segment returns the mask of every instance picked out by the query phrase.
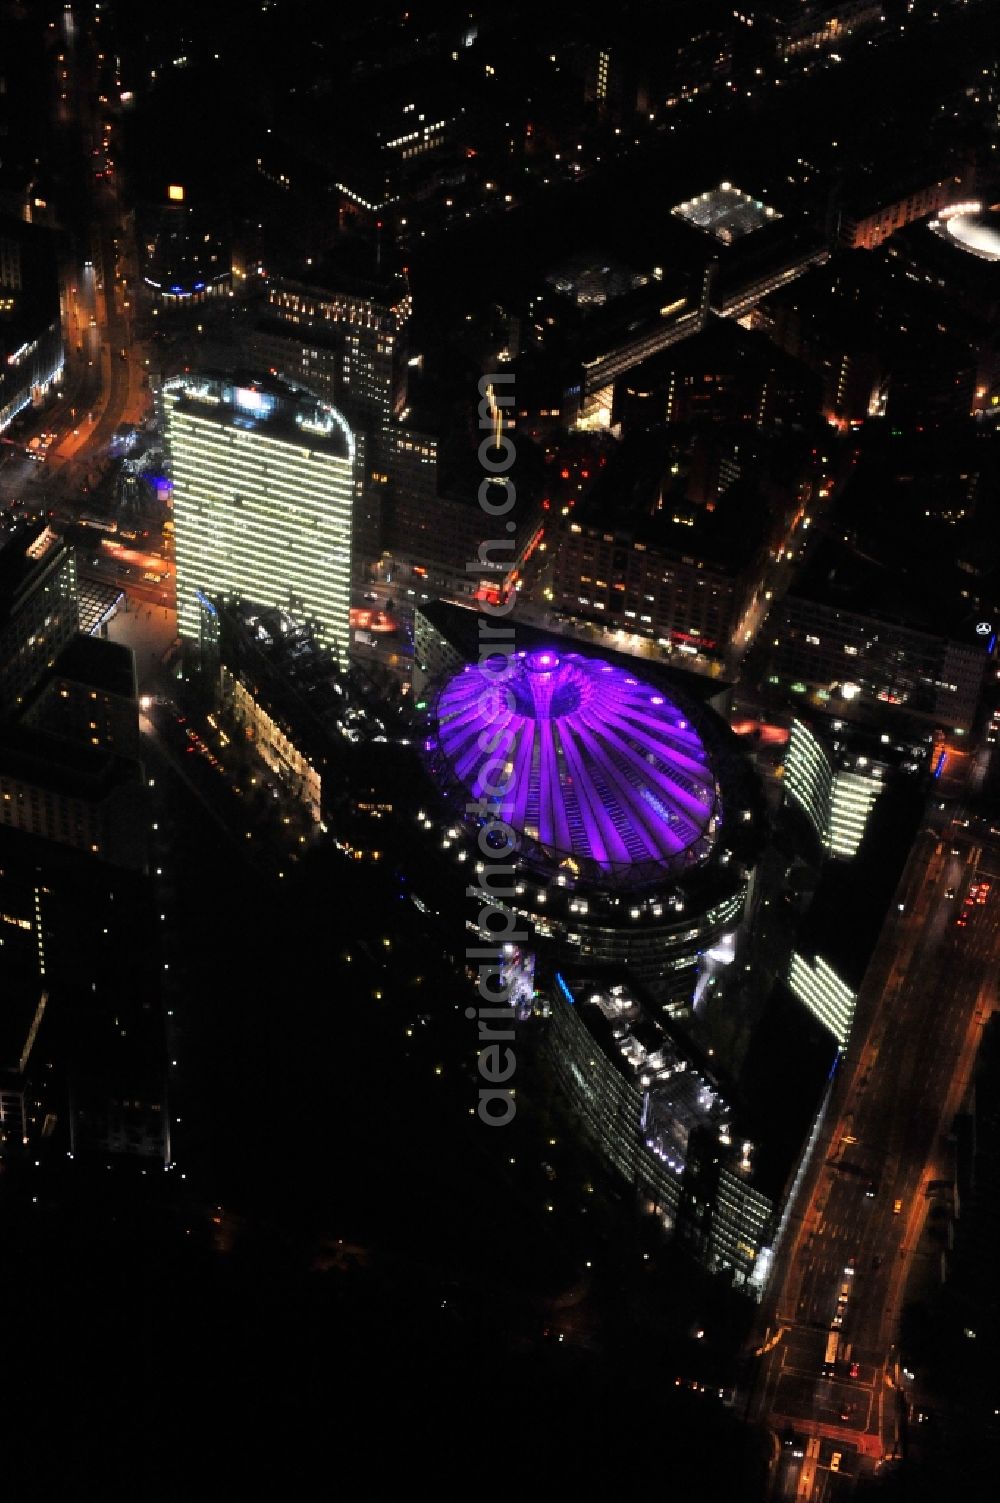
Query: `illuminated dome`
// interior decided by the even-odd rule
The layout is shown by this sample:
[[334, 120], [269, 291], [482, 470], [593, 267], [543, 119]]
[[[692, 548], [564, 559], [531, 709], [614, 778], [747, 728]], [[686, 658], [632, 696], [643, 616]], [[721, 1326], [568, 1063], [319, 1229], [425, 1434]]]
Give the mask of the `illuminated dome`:
[[631, 887], [689, 871], [710, 855], [721, 811], [718, 788], [708, 752], [688, 714], [659, 689], [606, 661], [541, 649], [512, 657], [506, 678], [500, 656], [485, 666], [468, 666], [445, 682], [434, 702], [431, 739], [425, 743], [433, 775], [468, 819], [467, 803], [482, 800], [517, 832], [521, 859], [567, 872], [576, 881]]
[[967, 212], [943, 212], [933, 226], [938, 233], [945, 233], [967, 252], [987, 261], [1000, 261], [1000, 216], [993, 210], [984, 210], [978, 205], [969, 205]]

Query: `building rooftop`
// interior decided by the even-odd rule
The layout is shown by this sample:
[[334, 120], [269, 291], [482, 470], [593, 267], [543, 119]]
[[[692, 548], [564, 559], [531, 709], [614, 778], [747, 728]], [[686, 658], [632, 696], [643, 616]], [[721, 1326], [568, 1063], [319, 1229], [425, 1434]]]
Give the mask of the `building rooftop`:
[[81, 633], [68, 643], [59, 655], [52, 670], [53, 676], [61, 677], [125, 698], [133, 698], [136, 691], [133, 650], [125, 644]]
[[719, 1152], [747, 1175], [753, 1170], [753, 1145], [744, 1139], [735, 1124], [732, 1087], [721, 1084], [717, 1070], [695, 1043], [674, 1030], [667, 1018], [654, 1015], [652, 1004], [630, 977], [612, 968], [593, 967], [584, 971], [571, 968], [556, 977], [564, 996], [577, 1010], [603, 1051], [644, 1097], [643, 1131], [646, 1146], [679, 1178], [684, 1172], [692, 1139], [697, 1133], [708, 1133], [719, 1144]]
[[738, 479], [716, 500], [702, 505], [687, 499], [688, 482], [679, 465], [676, 441], [664, 427], [637, 432], [620, 446], [591, 489], [575, 509], [568, 524], [572, 529], [591, 528], [693, 559], [735, 573], [749, 565], [766, 538], [769, 524], [768, 505], [753, 476]]
[[121, 587], [87, 578], [81, 578], [78, 583], [79, 609], [79, 622], [81, 633], [94, 634], [99, 630], [101, 625], [111, 617], [124, 600], [124, 592]]
[[[601, 647], [601, 659], [630, 672], [639, 668], [647, 678], [652, 668], [657, 683], [663, 687], [668, 697], [714, 708], [722, 712], [733, 684], [674, 666], [658, 662], [654, 665], [625, 652], [617, 652]], [[478, 607], [441, 600], [421, 603], [416, 612], [454, 647], [460, 656], [473, 662], [478, 656], [480, 644], [479, 629], [481, 614]], [[519, 620], [515, 611], [512, 617], [519, 649], [550, 648], [562, 655], [579, 649], [580, 643], [569, 635]]]
[[783, 982], [774, 987], [753, 1030], [738, 1081], [756, 1148], [754, 1163], [759, 1184], [778, 1199], [788, 1187], [812, 1128], [837, 1057], [836, 1044], [830, 1031], [790, 993]]
[[606, 661], [543, 648], [517, 654], [499, 689], [495, 674], [469, 664], [447, 681], [435, 700], [433, 732], [426, 745], [439, 774], [502, 813], [528, 850], [554, 866], [567, 866], [578, 878], [627, 884], [690, 869], [709, 857], [722, 810], [710, 755], [687, 715], [655, 686]]
[[228, 280], [231, 274], [231, 257], [220, 234], [213, 209], [206, 204], [172, 203], [149, 211], [152, 221], [150, 229], [152, 249], [145, 261], [144, 283], [162, 296], [187, 299]]
[[49, 566], [64, 555], [65, 549], [59, 536], [44, 521], [30, 522], [21, 521], [0, 530], [0, 624], [9, 618], [16, 609], [23, 594]]
[[228, 669], [244, 678], [256, 697], [260, 697], [276, 720], [283, 725], [301, 752], [319, 769], [347, 756], [343, 726], [354, 701], [344, 676], [340, 673], [327, 651], [316, 641], [309, 626], [283, 610], [232, 598], [218, 602], [222, 659]]
[[405, 276], [378, 267], [370, 250], [366, 245], [351, 245], [311, 262], [304, 267], [299, 263], [293, 270], [290, 266], [267, 278], [269, 291], [293, 291], [323, 300], [343, 296], [367, 299], [386, 309], [394, 308], [408, 296], [408, 286]]
[[718, 188], [707, 191], [672, 208], [671, 213], [710, 234], [727, 246], [754, 232], [770, 222], [780, 218], [779, 212], [727, 182], [722, 182]]
[[[932, 637], [959, 642], [974, 651], [983, 647], [974, 629], [981, 613], [976, 603], [976, 578], [960, 563], [962, 547], [969, 539], [957, 531], [955, 540], [942, 538], [936, 551], [932, 550], [936, 532], [924, 519], [899, 517], [893, 532], [892, 491], [887, 487], [882, 496], [881, 527], [871, 526], [863, 532], [830, 529], [806, 559], [804, 567], [788, 593], [790, 600], [803, 599], [823, 606], [850, 611], [861, 617], [892, 623]], [[988, 593], [991, 580], [987, 578], [977, 582]]]
[[166, 383], [164, 393], [182, 409], [216, 422], [221, 426], [255, 431], [338, 457], [353, 459], [355, 447], [353, 434], [346, 420], [339, 411], [299, 388], [276, 377], [241, 372], [219, 373], [200, 372], [173, 378]]
[[63, 795], [93, 802], [103, 800], [118, 784], [141, 781], [139, 765], [92, 746], [51, 736], [47, 733], [18, 724], [4, 728], [0, 741], [0, 776], [14, 777], [28, 784], [46, 788]]
[[612, 300], [647, 284], [649, 280], [647, 276], [619, 262], [594, 253], [581, 252], [567, 259], [548, 273], [545, 278], [547, 285], [560, 294], [568, 297], [579, 307], [602, 306]]

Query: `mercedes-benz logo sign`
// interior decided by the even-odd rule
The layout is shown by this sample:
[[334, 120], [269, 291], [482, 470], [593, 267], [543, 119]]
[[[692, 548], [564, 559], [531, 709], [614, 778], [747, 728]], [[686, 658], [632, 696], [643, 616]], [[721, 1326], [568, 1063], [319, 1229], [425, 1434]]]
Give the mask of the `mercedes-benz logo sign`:
[[991, 623], [986, 621], [981, 621], [977, 623], [975, 630], [977, 634], [981, 636], [987, 636], [991, 634], [993, 629]]

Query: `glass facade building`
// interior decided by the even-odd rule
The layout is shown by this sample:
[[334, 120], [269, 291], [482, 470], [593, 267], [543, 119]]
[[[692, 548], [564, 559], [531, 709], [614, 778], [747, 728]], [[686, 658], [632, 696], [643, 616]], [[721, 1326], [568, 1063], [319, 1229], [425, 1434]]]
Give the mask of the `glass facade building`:
[[864, 767], [866, 771], [855, 771], [847, 767], [835, 768], [833, 758], [817, 734], [796, 718], [792, 723], [785, 767], [785, 787], [787, 798], [804, 812], [823, 846], [833, 857], [850, 858], [856, 855], [864, 837], [873, 808], [883, 790], [883, 768], [864, 757], [854, 759], [856, 766]]
[[315, 624], [318, 640], [345, 659], [349, 645], [352, 537], [355, 496], [355, 439], [340, 412], [279, 382], [239, 384], [228, 378], [189, 374], [168, 382], [163, 392], [166, 434], [172, 474], [179, 634], [198, 641], [203, 598], [241, 597], [264, 606], [282, 607]]
[[834, 1036], [841, 1051], [846, 1049], [850, 1036], [857, 999], [856, 993], [843, 981], [822, 957], [816, 956], [811, 960], [795, 951], [791, 956], [788, 979], [790, 988], [796, 997]]

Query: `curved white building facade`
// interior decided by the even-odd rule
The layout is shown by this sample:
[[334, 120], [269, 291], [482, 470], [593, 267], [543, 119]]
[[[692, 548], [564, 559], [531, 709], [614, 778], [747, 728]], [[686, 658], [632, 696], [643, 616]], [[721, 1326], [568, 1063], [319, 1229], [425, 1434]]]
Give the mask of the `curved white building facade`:
[[179, 634], [197, 640], [200, 628], [201, 597], [235, 596], [260, 605], [285, 608], [300, 619], [315, 621], [318, 638], [346, 663], [350, 634], [352, 528], [355, 491], [355, 441], [341, 413], [294, 389], [272, 381], [241, 384], [231, 378], [191, 374], [167, 382], [163, 394], [167, 445], [172, 476]]

